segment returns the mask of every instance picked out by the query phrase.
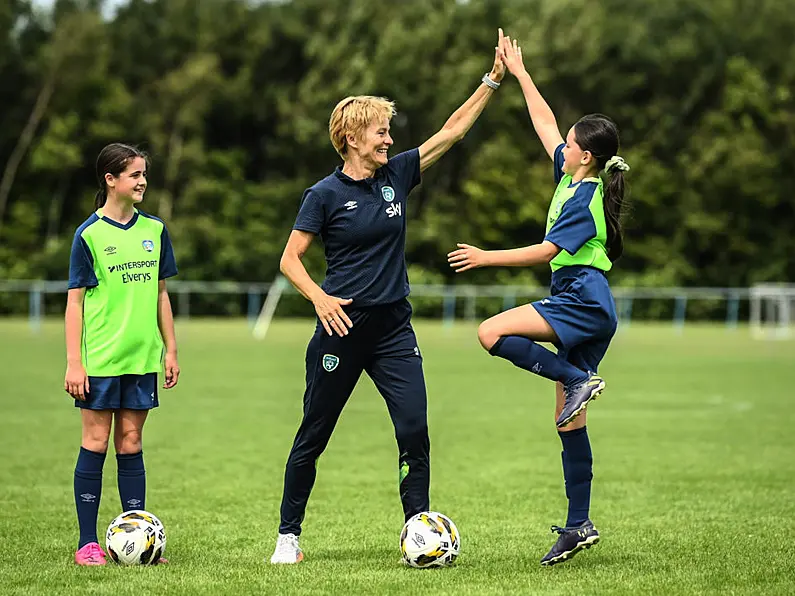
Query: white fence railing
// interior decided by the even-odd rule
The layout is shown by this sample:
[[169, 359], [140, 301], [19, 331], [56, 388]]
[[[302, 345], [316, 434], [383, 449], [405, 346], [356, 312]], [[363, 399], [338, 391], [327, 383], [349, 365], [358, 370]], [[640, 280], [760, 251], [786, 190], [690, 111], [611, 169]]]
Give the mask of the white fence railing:
[[[781, 285], [767, 285], [751, 288], [663, 287], [613, 287], [621, 322], [625, 325], [631, 321], [633, 305], [640, 300], [673, 300], [672, 324], [681, 329], [687, 318], [688, 302], [700, 300], [725, 301], [725, 324], [731, 329], [738, 324], [741, 301], [749, 301], [749, 319], [753, 327], [764, 330], [766, 323], [775, 322], [780, 334], [789, 334], [791, 304], [795, 301], [795, 286]], [[459, 311], [465, 319], [476, 319], [476, 301], [481, 298], [500, 298], [503, 310], [548, 294], [548, 288], [516, 285], [432, 285], [414, 284], [412, 288], [412, 297], [437, 299], [441, 301], [442, 317], [446, 324], [453, 324]], [[247, 297], [247, 316], [253, 323], [260, 313], [264, 298], [272, 288], [273, 282], [187, 281], [169, 280], [169, 290], [175, 303], [177, 316], [184, 319], [190, 316], [191, 296], [197, 294], [234, 294]], [[15, 280], [0, 280], [0, 293], [27, 293], [29, 318], [33, 328], [38, 329], [44, 314], [47, 295], [66, 293], [67, 281]], [[296, 294], [289, 284], [284, 288], [285, 294]]]

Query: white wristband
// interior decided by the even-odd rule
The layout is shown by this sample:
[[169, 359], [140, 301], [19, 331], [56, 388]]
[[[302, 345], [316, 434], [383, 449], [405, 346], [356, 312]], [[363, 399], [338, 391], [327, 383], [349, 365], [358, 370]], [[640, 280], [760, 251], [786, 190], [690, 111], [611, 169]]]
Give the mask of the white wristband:
[[498, 89], [500, 87], [500, 83], [492, 80], [489, 76], [488, 72], [483, 75], [481, 81], [489, 87], [494, 90]]

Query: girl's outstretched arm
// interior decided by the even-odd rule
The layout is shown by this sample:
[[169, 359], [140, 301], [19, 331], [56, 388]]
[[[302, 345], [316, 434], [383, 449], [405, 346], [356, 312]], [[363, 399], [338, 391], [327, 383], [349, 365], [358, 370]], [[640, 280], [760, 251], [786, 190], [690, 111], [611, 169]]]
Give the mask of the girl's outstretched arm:
[[448, 254], [448, 261], [451, 267], [458, 273], [474, 268], [492, 266], [531, 266], [550, 262], [560, 253], [561, 248], [551, 242], [545, 240], [539, 244], [514, 249], [486, 251], [474, 246], [461, 243], [457, 244], [458, 248]]

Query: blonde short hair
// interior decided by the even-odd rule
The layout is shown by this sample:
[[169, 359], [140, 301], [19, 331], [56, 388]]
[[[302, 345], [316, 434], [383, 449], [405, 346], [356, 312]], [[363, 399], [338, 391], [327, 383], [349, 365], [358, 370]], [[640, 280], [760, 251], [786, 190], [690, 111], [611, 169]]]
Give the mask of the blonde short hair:
[[345, 160], [347, 152], [347, 143], [346, 138], [349, 133], [357, 137], [363, 133], [365, 129], [373, 123], [385, 118], [389, 120], [396, 114], [394, 102], [383, 97], [367, 96], [349, 96], [338, 103], [332, 112], [329, 122], [329, 133], [332, 144], [339, 155]]

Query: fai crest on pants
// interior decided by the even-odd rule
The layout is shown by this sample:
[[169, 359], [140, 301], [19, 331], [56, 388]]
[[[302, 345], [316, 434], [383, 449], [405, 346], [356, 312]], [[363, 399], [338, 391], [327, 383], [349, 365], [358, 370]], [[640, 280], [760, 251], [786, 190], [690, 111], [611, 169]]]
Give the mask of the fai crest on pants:
[[323, 356], [322, 364], [324, 369], [328, 372], [332, 372], [338, 367], [339, 359], [336, 355], [327, 354]]

